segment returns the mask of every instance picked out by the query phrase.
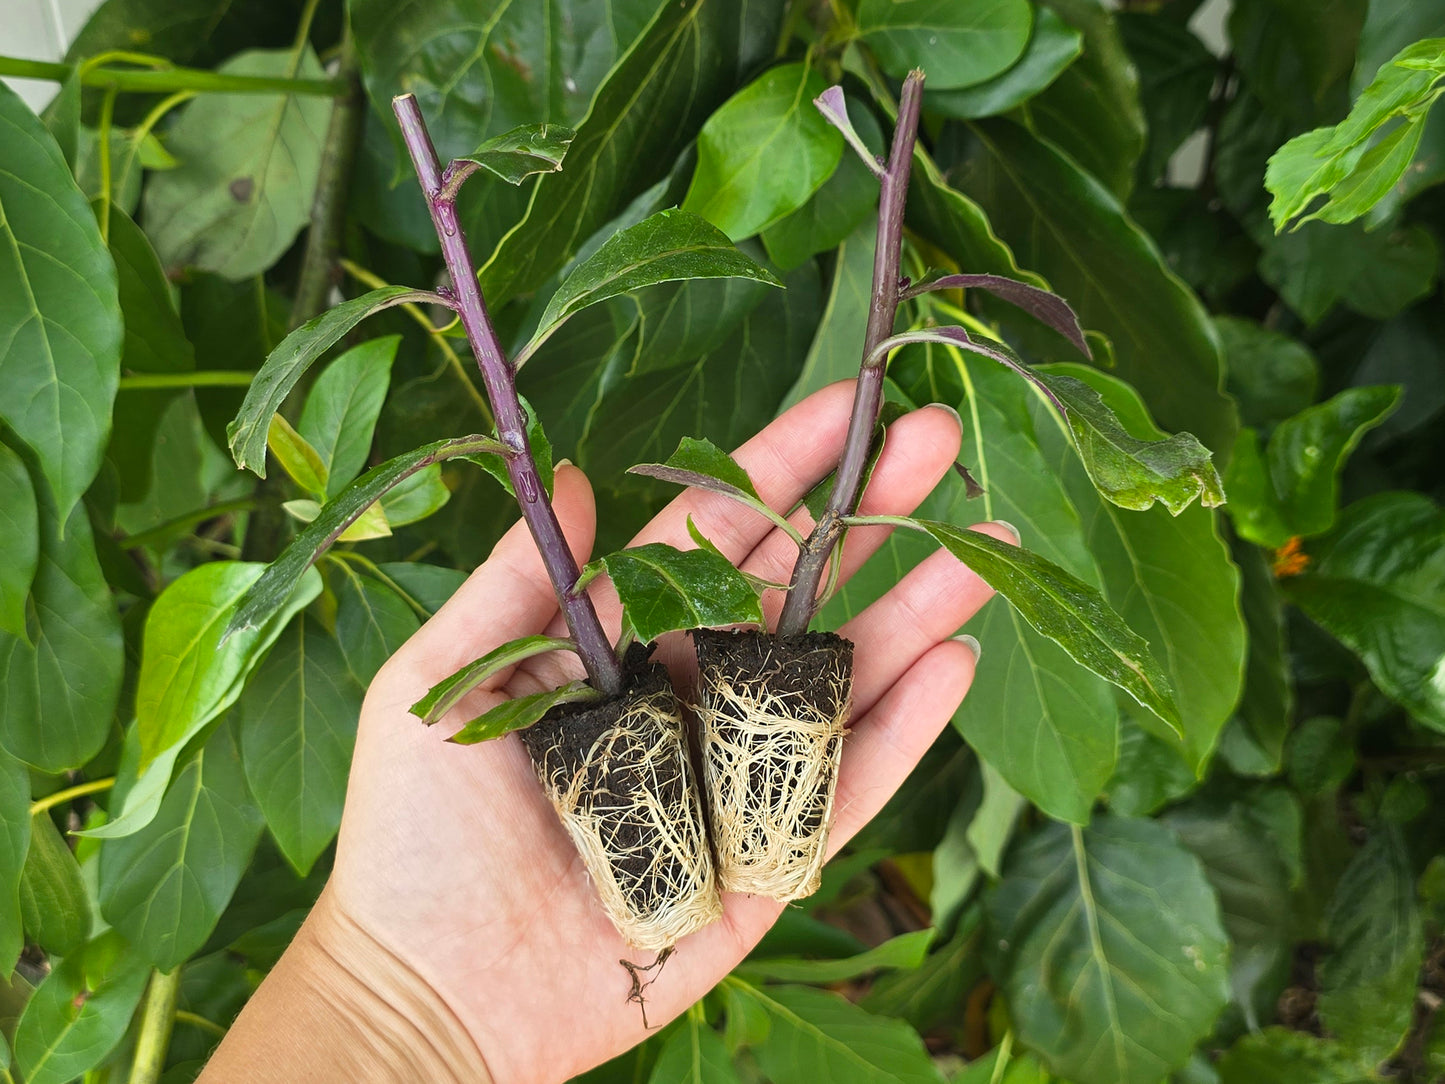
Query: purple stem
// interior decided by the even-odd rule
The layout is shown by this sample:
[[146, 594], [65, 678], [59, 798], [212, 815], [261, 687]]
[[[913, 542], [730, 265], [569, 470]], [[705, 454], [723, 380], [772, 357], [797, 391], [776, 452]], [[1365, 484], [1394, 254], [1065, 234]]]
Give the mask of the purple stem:
[[527, 417], [517, 394], [514, 371], [503, 350], [489, 317], [456, 210], [455, 189], [446, 189], [441, 165], [415, 97], [409, 94], [393, 98], [393, 108], [427, 202], [449, 274], [457, 310], [475, 356], [495, 416], [497, 436], [508, 450], [504, 459], [522, 514], [532, 534], [592, 687], [610, 697], [622, 693], [624, 672], [587, 594], [576, 588], [580, 573], [541, 480], [529, 446]]
[[892, 334], [899, 297], [903, 219], [921, 102], [924, 74], [916, 69], [905, 79], [900, 96], [898, 118], [886, 169], [882, 174], [872, 290], [872, 298], [850, 423], [830, 499], [797, 560], [776, 632], [779, 637], [797, 636], [805, 632], [816, 610], [818, 591], [826, 564], [845, 528], [841, 518], [855, 512], [882, 403], [886, 358], [869, 362], [878, 345]]

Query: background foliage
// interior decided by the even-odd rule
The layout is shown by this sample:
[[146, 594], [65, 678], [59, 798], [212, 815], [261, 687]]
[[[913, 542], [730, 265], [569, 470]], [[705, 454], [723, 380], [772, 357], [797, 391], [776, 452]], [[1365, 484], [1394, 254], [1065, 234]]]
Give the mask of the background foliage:
[[[238, 600], [293, 533], [369, 463], [489, 424], [464, 341], [416, 307], [375, 316], [291, 397], [268, 441], [276, 469], [259, 484], [222, 452], [246, 383], [287, 329], [324, 307], [335, 245], [346, 298], [382, 283], [433, 284], [441, 260], [387, 108], [393, 93], [415, 92], [446, 157], [523, 122], [576, 127], [563, 172], [465, 190], [464, 216], [499, 325], [523, 343], [567, 266], [621, 227], [674, 204], [704, 215], [785, 279], [785, 292], [745, 279], [667, 284], [584, 310], [541, 347], [520, 377], [557, 450], [587, 469], [600, 495], [601, 553], [623, 543], [670, 495], [625, 467], [665, 459], [685, 434], [733, 447], [802, 395], [856, 371], [871, 273], [876, 184], [809, 102], [839, 80], [862, 139], [880, 147], [898, 78], [915, 63], [928, 69], [924, 132], [908, 214], [908, 265], [1006, 274], [1056, 289], [1077, 307], [1099, 364], [1019, 313], [973, 294], [925, 294], [904, 313], [909, 322], [983, 321], [1037, 363], [1090, 383], [1138, 435], [1191, 430], [1226, 468], [1227, 507], [1127, 512], [1098, 498], [1054, 413], [1022, 382], [983, 359], [933, 343], [906, 347], [891, 363], [890, 397], [957, 407], [979, 498], [951, 478], [922, 511], [955, 524], [1003, 517], [1039, 552], [1096, 586], [1150, 643], [1180, 698], [1182, 741], [993, 601], [971, 627], [985, 648], [973, 693], [907, 786], [738, 970], [686, 1016], [588, 1079], [1256, 1084], [1438, 1079], [1445, 1071], [1445, 820], [1445, 518], [1439, 508], [1445, 351], [1438, 285], [1445, 114], [1430, 112], [1436, 68], [1361, 135], [1350, 107], [1403, 47], [1445, 32], [1440, 0], [1233, 0], [1222, 51], [1195, 34], [1196, 0], [1104, 5], [1096, 0], [630, 0], [501, 4], [490, 1], [107, 0], [81, 34], [43, 119], [0, 88], [0, 956], [14, 972], [0, 989], [0, 1070], [13, 1081], [121, 1080], [131, 1062], [146, 983], [177, 998], [165, 1082], [188, 1080], [297, 928], [326, 878], [362, 692], [382, 662], [486, 555], [514, 511], [491, 477], [458, 460], [433, 464], [371, 510], [262, 626], [220, 640]], [[1289, 139], [1340, 124], [1291, 147], [1335, 155], [1297, 206], [1271, 205], [1265, 162]], [[920, 540], [897, 538], [832, 602], [824, 622], [845, 620], [927, 551]], [[1279, 225], [1325, 194], [1322, 216], [1276, 234]]]

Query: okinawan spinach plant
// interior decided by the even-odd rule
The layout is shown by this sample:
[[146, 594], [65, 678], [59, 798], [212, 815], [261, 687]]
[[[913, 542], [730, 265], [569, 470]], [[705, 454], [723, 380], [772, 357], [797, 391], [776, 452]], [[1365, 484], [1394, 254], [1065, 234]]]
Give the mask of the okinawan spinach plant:
[[[829, 89], [815, 103], [877, 177], [881, 188], [871, 303], [849, 429], [830, 491], [797, 558], [776, 630], [735, 633], [701, 630], [696, 632], [703, 752], [711, 825], [722, 888], [790, 900], [811, 894], [819, 885], [851, 696], [853, 645], [834, 633], [807, 631], [818, 606], [825, 568], [837, 573], [843, 539], [850, 526], [900, 526], [926, 532], [1009, 600], [1035, 629], [1062, 645], [1077, 661], [1116, 684], [1174, 729], [1183, 732], [1169, 680], [1144, 641], [1109, 607], [1098, 591], [1034, 553], [946, 523], [899, 516], [858, 516], [882, 407], [886, 364], [892, 351], [909, 343], [936, 342], [982, 355], [1023, 376], [1065, 418], [1088, 473], [1099, 492], [1120, 507], [1144, 509], [1159, 501], [1177, 515], [1197, 497], [1207, 506], [1222, 503], [1223, 492], [1207, 450], [1189, 433], [1154, 442], [1134, 439], [1094, 390], [1071, 376], [1037, 373], [1003, 344], [960, 326], [921, 325], [894, 335], [899, 305], [933, 290], [983, 289], [1030, 312], [1089, 354], [1075, 315], [1060, 298], [1033, 286], [990, 275], [930, 274], [914, 285], [900, 276], [904, 212], [922, 97], [923, 73], [915, 69], [903, 83], [892, 147], [885, 163], [874, 158], [848, 120], [841, 86]], [[757, 508], [756, 490], [740, 466], [712, 445], [686, 441], [666, 463], [633, 467], [639, 473], [722, 492]]]
[[[291, 509], [311, 521], [247, 593], [229, 626], [235, 632], [263, 624], [292, 593], [302, 575], [330, 545], [385, 508], [385, 497], [407, 479], [445, 459], [466, 458], [492, 473], [515, 499], [537, 546], [570, 633], [567, 637], [529, 636], [500, 645], [432, 689], [412, 710], [429, 725], [449, 716], [486, 680], [528, 658], [564, 649], [578, 654], [587, 676], [549, 691], [509, 700], [472, 719], [448, 740], [466, 745], [525, 728], [524, 740], [552, 802], [586, 862], [604, 907], [626, 940], [637, 948], [663, 950], [721, 913], [698, 793], [686, 751], [681, 713], [665, 668], [648, 662], [647, 642], [675, 628], [761, 620], [758, 598], [749, 583], [715, 552], [651, 545], [610, 555], [585, 576], [572, 556], [551, 502], [551, 451], [538, 421], [518, 395], [515, 372], [574, 312], [625, 292], [677, 279], [743, 277], [780, 286], [772, 274], [736, 249], [716, 228], [689, 212], [663, 211], [615, 235], [575, 268], [550, 300], [529, 343], [508, 360], [489, 316], [457, 210], [457, 197], [466, 179], [484, 168], [516, 185], [531, 174], [559, 170], [573, 132], [556, 125], [525, 126], [486, 141], [471, 154], [442, 167], [415, 98], [405, 94], [392, 103], [441, 247], [450, 283], [432, 292], [388, 286], [346, 302], [293, 332], [267, 360], [228, 432], [236, 462], [263, 475], [267, 446], [315, 496], [325, 497], [326, 479], [307, 465], [319, 459], [277, 410], [310, 365], [366, 316], [394, 305], [426, 301], [455, 311], [477, 361], [496, 424], [495, 433], [434, 442], [377, 466], [322, 504]], [[585, 586], [602, 566], [613, 574], [628, 626], [616, 647], [609, 641]]]

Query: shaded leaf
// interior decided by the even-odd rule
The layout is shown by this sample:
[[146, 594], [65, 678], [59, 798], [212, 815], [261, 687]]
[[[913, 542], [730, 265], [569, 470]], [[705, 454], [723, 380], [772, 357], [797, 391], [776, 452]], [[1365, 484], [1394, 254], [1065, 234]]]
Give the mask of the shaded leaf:
[[601, 559], [620, 597], [625, 620], [643, 643], [649, 642], [669, 631], [717, 627], [739, 624], [763, 625], [763, 618], [758, 596], [749, 582], [725, 559], [704, 549], [681, 551], [667, 545], [656, 543], [615, 552]]
[[309, 391], [296, 429], [317, 452], [325, 469], [325, 497], [334, 497], [363, 470], [369, 455], [373, 434], [387, 390], [400, 336], [387, 336], [365, 342], [349, 350], [327, 365]]
[[722, 1038], [693, 1012], [688, 1012], [662, 1045], [647, 1084], [733, 1084], [739, 1080], [727, 1048]]
[[936, 932], [932, 928], [898, 935], [860, 954], [848, 958], [818, 960], [784, 956], [744, 961], [735, 972], [741, 977], [751, 980], [809, 983], [822, 985], [840, 982], [880, 970], [912, 969], [922, 965]]
[[1220, 1084], [1375, 1084], [1380, 1078], [1340, 1043], [1282, 1027], [1272, 1027], [1255, 1034], [1246, 1035], [1224, 1054], [1217, 1065]]
[[352, 677], [338, 643], [317, 621], [299, 613], [249, 679], [239, 703], [238, 741], [246, 782], [278, 846], [299, 875], [304, 877], [339, 829], [357, 723], [362, 705], [363, 689]]
[[985, 81], [963, 89], [943, 91], [927, 86], [924, 98], [924, 111], [960, 119], [968, 119], [998, 115], [1025, 103], [1047, 87], [1083, 53], [1083, 35], [1048, 7], [1036, 10], [1033, 29], [1023, 53], [1010, 67]]
[[512, 640], [489, 652], [432, 687], [427, 694], [410, 707], [410, 712], [429, 726], [438, 722], [486, 679], [528, 658], [548, 652], [560, 650], [575, 650], [575, 646], [570, 639], [534, 635]]
[[336, 306], [291, 332], [270, 354], [248, 389], [240, 412], [227, 428], [230, 449], [237, 465], [264, 477], [266, 437], [270, 421], [299, 379], [322, 354], [367, 317], [386, 308], [402, 303], [435, 300], [432, 294], [396, 285], [377, 289]]
[[1389, 319], [1432, 291], [1437, 277], [1439, 252], [1432, 234], [1421, 226], [1365, 230], [1362, 225], [1335, 226], [1311, 221], [1293, 232], [1270, 238], [1259, 264], [1259, 274], [1308, 325], [1318, 324], [1340, 300], [1360, 314], [1377, 319]]
[[568, 147], [577, 134], [574, 130], [563, 125], [542, 123], [521, 125], [484, 141], [469, 154], [461, 156], [460, 160], [474, 163], [513, 185], [519, 185], [530, 175], [560, 171]]
[[48, 814], [43, 812], [30, 817], [30, 844], [19, 886], [19, 901], [24, 928], [29, 939], [51, 954], [66, 955], [79, 949], [90, 937], [93, 920], [88, 892], [76, 858]]
[[447, 740], [452, 743], [466, 745], [487, 741], [530, 726], [537, 722], [554, 706], [597, 699], [600, 695], [583, 681], [575, 681], [554, 690], [505, 700], [471, 721]]
[[707, 120], [698, 136], [698, 163], [682, 207], [707, 219], [734, 241], [754, 235], [803, 205], [837, 168], [843, 154], [843, 137], [812, 103], [828, 89], [821, 75], [805, 63], [777, 65], [735, 94]]
[[387, 584], [371, 576], [359, 574], [345, 561], [338, 564], [340, 574], [332, 580], [337, 597], [336, 636], [351, 672], [363, 687], [367, 686], [383, 664], [421, 625], [417, 612], [404, 596]]
[[1229, 389], [1239, 403], [1243, 424], [1260, 427], [1280, 421], [1306, 408], [1316, 401], [1320, 374], [1318, 362], [1307, 346], [1297, 340], [1252, 321], [1228, 316], [1216, 316], [1213, 321], [1224, 351]]
[[1168, 830], [1153, 822], [1101, 815], [1086, 829], [1049, 825], [1025, 841], [1011, 856], [1002, 881], [986, 900], [990, 922], [1000, 944], [999, 975], [1019, 1037], [1056, 1072], [1082, 1084], [1153, 1084], [1184, 1063], [1228, 999], [1227, 942], [1215, 896], [1197, 861]]
[[250, 801], [232, 726], [221, 726], [177, 773], [153, 820], [133, 835], [107, 841], [100, 851], [99, 900], [103, 915], [150, 965], [168, 972], [184, 962], [206, 941], [244, 873], [264, 826], [261, 814]]
[[925, 68], [930, 86], [944, 89], [976, 85], [1006, 69], [1023, 54], [1032, 26], [1032, 10], [1024, 0], [1005, 0], [984, 5], [959, 4], [944, 0], [861, 0], [857, 14], [858, 30], [888, 74], [901, 79], [912, 68]]
[[0, 970], [10, 971], [24, 946], [23, 924], [19, 898], [19, 885], [29, 846], [30, 820], [30, 777], [25, 765], [0, 748]]
[[26, 620], [26, 603], [39, 563], [39, 512], [34, 491], [22, 458], [0, 443], [0, 634], [27, 639]]
[[[145, 189], [143, 221], [163, 263], [172, 271], [191, 266], [235, 281], [261, 274], [287, 250], [309, 218], [331, 106], [327, 99], [316, 95], [206, 94], [187, 104], [168, 133], [168, 150], [181, 162], [177, 168], [153, 174]], [[289, 50], [239, 52], [215, 69], [223, 75], [322, 78], [325, 72], [309, 46], [298, 55]]]
[[55, 141], [15, 92], [0, 86], [0, 285], [0, 380], [7, 392], [0, 400], [0, 420], [34, 451], [62, 518], [67, 516], [98, 470], [110, 428], [111, 410], [118, 383], [123, 332], [115, 269], [86, 198], [80, 192]]

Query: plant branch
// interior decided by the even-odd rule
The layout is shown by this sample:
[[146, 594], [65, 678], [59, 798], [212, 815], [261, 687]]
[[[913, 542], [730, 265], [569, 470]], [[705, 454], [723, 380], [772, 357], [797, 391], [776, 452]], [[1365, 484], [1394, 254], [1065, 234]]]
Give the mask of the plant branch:
[[166, 1056], [175, 1019], [175, 1012], [180, 983], [181, 967], [177, 966], [169, 973], [153, 972], [142, 1009], [141, 1021], [128, 1084], [156, 1084], [165, 1066]]
[[57, 806], [72, 801], [77, 798], [104, 791], [113, 787], [116, 781], [113, 777], [90, 781], [72, 786], [33, 801], [29, 810], [32, 817]]
[[456, 306], [481, 372], [496, 421], [497, 437], [507, 449], [505, 464], [522, 513], [536, 543], [592, 686], [607, 696], [619, 695], [624, 685], [623, 670], [588, 596], [577, 588], [579, 570], [538, 473], [528, 439], [528, 421], [516, 390], [515, 377], [490, 320], [453, 199], [445, 196], [442, 169], [415, 96], [407, 94], [393, 99], [393, 108], [428, 205], [452, 283]]
[[[295, 79], [234, 75], [166, 65], [153, 70], [133, 70], [99, 67], [81, 71], [82, 86], [136, 93], [168, 93], [187, 90], [199, 92], [276, 94], [281, 93], [314, 96], [345, 96], [350, 89], [344, 81], [337, 79]], [[4, 56], [0, 56], [0, 76], [63, 82], [76, 70], [73, 65]]]
[[350, 93], [337, 98], [333, 105], [322, 156], [322, 164], [312, 208], [305, 252], [292, 307], [290, 326], [293, 330], [325, 308], [326, 299], [335, 282], [350, 183], [361, 134], [364, 109], [354, 43], [348, 28], [343, 37], [337, 77], [349, 84]]
[[193, 370], [168, 373], [141, 373], [121, 376], [118, 387], [118, 391], [200, 387], [249, 387], [256, 374], [251, 370]]
[[892, 332], [899, 299], [899, 273], [905, 205], [921, 103], [923, 73], [915, 69], [902, 84], [899, 113], [887, 166], [882, 176], [871, 301], [853, 407], [845, 443], [829, 500], [794, 566], [790, 587], [776, 630], [780, 637], [797, 636], [806, 630], [818, 606], [818, 590], [827, 561], [844, 529], [842, 518], [855, 512], [882, 403], [886, 359], [873, 360], [876, 349]]

